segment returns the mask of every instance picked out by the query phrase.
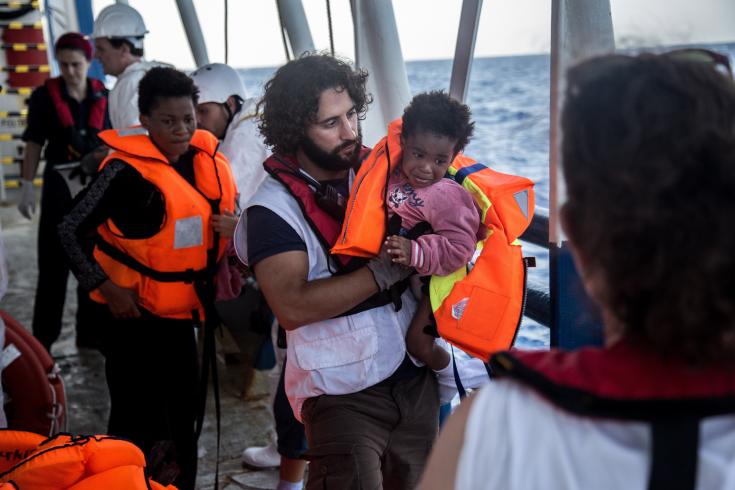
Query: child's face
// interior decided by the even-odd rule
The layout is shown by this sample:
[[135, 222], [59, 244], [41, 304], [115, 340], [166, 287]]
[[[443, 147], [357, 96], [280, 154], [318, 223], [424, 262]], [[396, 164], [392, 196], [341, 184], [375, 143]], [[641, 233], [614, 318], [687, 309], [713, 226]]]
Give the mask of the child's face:
[[401, 168], [409, 183], [415, 188], [427, 187], [439, 181], [445, 174], [455, 155], [457, 140], [430, 132], [419, 132], [405, 138], [401, 137], [403, 153]]

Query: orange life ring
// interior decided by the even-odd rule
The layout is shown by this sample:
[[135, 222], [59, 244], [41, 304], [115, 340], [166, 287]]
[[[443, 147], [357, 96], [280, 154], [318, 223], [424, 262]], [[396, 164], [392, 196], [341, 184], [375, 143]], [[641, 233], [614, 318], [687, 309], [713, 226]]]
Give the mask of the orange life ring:
[[57, 366], [43, 346], [21, 325], [5, 311], [0, 310], [0, 316], [6, 324], [5, 348], [13, 349], [12, 344], [18, 357], [10, 362], [2, 371], [2, 381], [8, 398], [5, 408], [9, 428], [33, 432], [46, 436], [50, 436], [64, 429], [66, 417], [64, 385]]

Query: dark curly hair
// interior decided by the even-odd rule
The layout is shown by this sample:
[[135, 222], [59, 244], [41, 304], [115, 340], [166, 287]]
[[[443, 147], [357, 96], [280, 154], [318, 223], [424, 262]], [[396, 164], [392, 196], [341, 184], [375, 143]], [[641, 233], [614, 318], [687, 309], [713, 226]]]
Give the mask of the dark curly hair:
[[430, 132], [457, 141], [455, 148], [455, 153], [462, 151], [468, 143], [474, 131], [474, 122], [470, 122], [471, 112], [468, 106], [452, 98], [446, 93], [442, 91], [432, 91], [416, 95], [404, 111], [403, 116], [402, 137], [413, 136], [419, 132]]
[[154, 67], [147, 71], [139, 83], [138, 92], [138, 106], [140, 114], [149, 115], [158, 102], [158, 98], [181, 97], [190, 97], [195, 107], [198, 100], [198, 89], [191, 78], [182, 72], [169, 67]]
[[307, 54], [286, 64], [277, 70], [276, 74], [265, 84], [263, 97], [258, 104], [258, 110], [261, 114], [259, 128], [266, 144], [272, 147], [275, 153], [292, 154], [298, 149], [309, 125], [315, 122], [319, 107], [319, 97], [323, 91], [332, 88], [346, 90], [354, 103], [359, 119], [363, 119], [372, 98], [366, 91], [367, 72], [363, 70], [353, 70], [348, 62], [326, 54]]
[[562, 152], [568, 199], [563, 211], [568, 234], [586, 263], [588, 271], [603, 284], [597, 298], [620, 324], [626, 336], [638, 340], [664, 356], [682, 358], [695, 364], [735, 360], [735, 141], [735, 82], [706, 64], [667, 55], [642, 54], [636, 57], [617, 55], [589, 60], [570, 70], [565, 107], [562, 118], [563, 138]]

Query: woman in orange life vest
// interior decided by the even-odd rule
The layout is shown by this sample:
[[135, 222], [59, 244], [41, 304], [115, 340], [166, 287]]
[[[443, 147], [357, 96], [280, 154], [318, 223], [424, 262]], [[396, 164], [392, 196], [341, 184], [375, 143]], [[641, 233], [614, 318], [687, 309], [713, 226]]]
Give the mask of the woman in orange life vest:
[[[32, 327], [33, 333], [49, 351], [60, 334], [69, 268], [66, 258], [61, 249], [56, 228], [64, 215], [71, 208], [72, 194], [62, 175], [71, 171], [58, 168], [78, 161], [101, 145], [96, 133], [110, 126], [106, 115], [107, 91], [101, 82], [86, 77], [93, 51], [91, 43], [79, 33], [65, 33], [55, 43], [55, 55], [61, 71], [61, 76], [49, 79], [30, 96], [27, 125], [23, 135], [25, 150], [21, 174], [21, 195], [18, 208], [22, 215], [29, 219], [35, 211], [36, 197], [32, 183], [41, 157], [41, 151], [46, 143], [40, 219], [38, 237], [38, 266], [39, 272]], [[78, 288], [77, 333], [77, 345], [91, 348], [97, 345], [89, 306], [91, 302], [86, 292]], [[81, 175], [73, 180], [72, 187], [81, 187]]]
[[[217, 140], [211, 133], [196, 129], [195, 107], [198, 93], [191, 79], [175, 69], [158, 67], [150, 70], [139, 83], [139, 105], [142, 126], [102, 132], [99, 137], [114, 151], [103, 161], [98, 175], [59, 227], [62, 243], [80, 282], [102, 306], [99, 328], [104, 335], [102, 351], [106, 358], [106, 375], [111, 398], [109, 434], [129, 438], [144, 451], [157, 481], [168, 484], [176, 474], [175, 485], [183, 489], [194, 488], [197, 459], [195, 432], [197, 373], [197, 357], [193, 327], [204, 319], [211, 297], [207, 293], [200, 302], [202, 280], [211, 281], [217, 261], [222, 255], [226, 244], [213, 229], [212, 216], [234, 211], [236, 189], [227, 160], [217, 150]], [[83, 241], [90, 234], [95, 236], [93, 256], [84, 253]]]
[[423, 477], [420, 489], [591, 488], [731, 489], [735, 480], [735, 271], [735, 196], [735, 89], [727, 56], [702, 50], [685, 50], [661, 55], [609, 56], [589, 60], [569, 70], [562, 122], [562, 162], [568, 197], [560, 216], [584, 287], [603, 312], [605, 346], [570, 351], [498, 353], [490, 360], [495, 380], [462, 404], [441, 433]]

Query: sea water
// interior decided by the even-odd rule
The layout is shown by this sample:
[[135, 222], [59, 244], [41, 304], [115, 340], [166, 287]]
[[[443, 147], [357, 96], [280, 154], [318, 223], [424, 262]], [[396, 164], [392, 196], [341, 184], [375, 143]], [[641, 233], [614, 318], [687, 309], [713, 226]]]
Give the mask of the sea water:
[[[550, 59], [548, 55], [521, 56], [474, 59], [467, 98], [475, 123], [475, 134], [465, 151], [467, 155], [497, 170], [526, 176], [535, 182], [536, 205], [547, 209], [549, 200], [549, 177], [548, 173], [550, 68]], [[448, 90], [452, 64], [450, 59], [406, 62], [409, 84], [413, 94], [431, 90]], [[525, 317], [515, 344], [525, 348], [543, 348], [549, 346], [549, 329], [529, 319]], [[537, 267], [529, 270], [529, 283], [548, 289], [548, 252], [543, 248], [524, 245], [524, 254], [536, 257]], [[241, 69], [241, 74], [252, 97], [258, 97], [262, 92], [263, 83], [272, 76], [275, 68]], [[710, 49], [729, 54], [731, 61], [735, 59], [735, 43], [705, 46]]]

